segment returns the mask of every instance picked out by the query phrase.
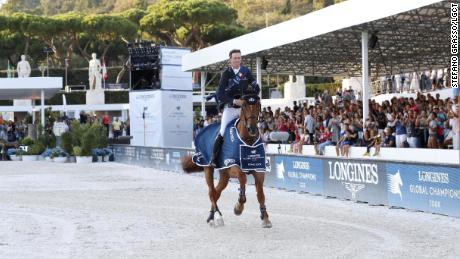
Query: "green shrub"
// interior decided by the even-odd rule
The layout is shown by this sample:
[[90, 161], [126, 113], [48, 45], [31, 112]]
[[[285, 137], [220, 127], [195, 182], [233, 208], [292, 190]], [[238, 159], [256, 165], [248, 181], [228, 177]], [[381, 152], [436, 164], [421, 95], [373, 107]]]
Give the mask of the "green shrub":
[[80, 122], [78, 120], [71, 122], [72, 145], [74, 146], [78, 146], [82, 147], [82, 142], [84, 135], [88, 130], [90, 127], [90, 125], [88, 124], [80, 124]]
[[29, 136], [25, 137], [23, 140], [22, 138], [21, 144], [27, 146], [33, 145], [36, 142], [30, 137]]
[[82, 154], [82, 150], [80, 146], [74, 146], [73, 149], [73, 154], [76, 156], [81, 156]]
[[36, 143], [27, 147], [29, 148], [25, 154], [28, 155], [39, 155], [45, 151], [45, 147], [40, 143]]
[[94, 132], [90, 131], [88, 131], [83, 135], [82, 146], [82, 156], [91, 156], [92, 152], [91, 154], [92, 149], [97, 147], [98, 143], [97, 142], [97, 136]]
[[41, 145], [45, 147], [52, 148], [56, 147], [56, 139], [54, 135], [49, 133], [45, 130], [41, 124], [38, 125], [38, 130], [37, 139], [36, 143], [40, 143]]
[[73, 141], [72, 136], [73, 138], [72, 133], [68, 132], [66, 132], [61, 135], [61, 148], [66, 152], [69, 154], [73, 153], [72, 152], [72, 145]]

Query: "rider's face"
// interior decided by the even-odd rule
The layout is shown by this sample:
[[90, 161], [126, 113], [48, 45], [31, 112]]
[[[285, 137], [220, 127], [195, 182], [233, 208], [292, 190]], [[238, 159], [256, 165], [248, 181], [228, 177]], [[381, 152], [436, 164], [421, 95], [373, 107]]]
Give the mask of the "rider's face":
[[230, 63], [233, 68], [239, 68], [241, 64], [241, 53], [232, 53], [232, 56], [230, 58]]

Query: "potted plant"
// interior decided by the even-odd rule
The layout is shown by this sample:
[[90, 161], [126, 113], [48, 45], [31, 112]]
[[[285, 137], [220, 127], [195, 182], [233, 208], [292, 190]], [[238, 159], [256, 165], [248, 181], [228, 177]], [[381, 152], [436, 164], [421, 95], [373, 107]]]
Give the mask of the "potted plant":
[[73, 134], [70, 132], [66, 132], [61, 135], [61, 147], [68, 155], [69, 153], [69, 162], [76, 162], [75, 154], [73, 152], [73, 148], [72, 143], [73, 145]]
[[84, 155], [83, 153], [83, 149], [79, 146], [74, 146], [73, 149], [73, 153], [76, 157], [76, 163], [81, 164], [92, 163], [93, 158], [92, 156]]
[[22, 157], [22, 161], [36, 161], [38, 160], [38, 156], [46, 149], [39, 143], [35, 143], [35, 144], [30, 145], [25, 153]]
[[22, 160], [22, 156], [25, 152], [20, 148], [17, 149], [13, 148], [12, 148], [7, 150], [7, 154], [13, 162], [14, 161], [20, 161]]
[[63, 163], [67, 162], [68, 156], [68, 154], [66, 152], [59, 148], [56, 148], [52, 150], [51, 154], [51, 158], [53, 162]]

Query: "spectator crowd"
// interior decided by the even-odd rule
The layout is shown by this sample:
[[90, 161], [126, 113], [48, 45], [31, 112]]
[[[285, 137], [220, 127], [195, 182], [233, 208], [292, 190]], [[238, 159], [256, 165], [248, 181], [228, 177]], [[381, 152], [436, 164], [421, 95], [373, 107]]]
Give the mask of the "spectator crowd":
[[[435, 96], [419, 94], [414, 98], [394, 98], [380, 104], [372, 100], [369, 104], [369, 118], [363, 123], [363, 105], [351, 89], [346, 91], [336, 91], [335, 98], [327, 91], [316, 97], [314, 104], [292, 102], [293, 106], [274, 110], [269, 107], [263, 108], [259, 117], [259, 129], [263, 139], [267, 143], [273, 142], [270, 138], [272, 132], [285, 132], [289, 134], [288, 143], [292, 144], [292, 151], [302, 153], [302, 145], [314, 145], [317, 155], [324, 154], [325, 146], [335, 146], [337, 155], [348, 156], [350, 146], [358, 146], [367, 147], [367, 152], [362, 155], [371, 155], [370, 151], [374, 149], [374, 155], [379, 155], [380, 147], [446, 149], [458, 149], [458, 133], [459, 121], [457, 117], [457, 99], [440, 99], [439, 93]], [[219, 116], [209, 116], [205, 119], [196, 119], [194, 128], [196, 134], [209, 124], [219, 120]]]
[[[106, 126], [108, 137], [110, 132], [112, 132], [113, 139], [117, 139], [123, 135], [130, 136], [130, 129], [129, 120], [125, 121], [121, 121], [118, 117], [115, 117], [111, 120], [107, 113], [101, 116], [97, 116], [82, 112], [79, 116], [80, 119], [70, 118], [65, 115], [55, 119], [46, 121], [45, 130], [49, 133], [59, 137], [66, 131], [70, 129], [72, 121], [77, 120], [81, 123], [99, 124]], [[18, 142], [28, 135], [28, 128], [29, 126], [25, 119], [20, 121], [16, 118], [13, 120], [5, 120], [1, 114], [0, 116], [0, 141], [9, 142]]]

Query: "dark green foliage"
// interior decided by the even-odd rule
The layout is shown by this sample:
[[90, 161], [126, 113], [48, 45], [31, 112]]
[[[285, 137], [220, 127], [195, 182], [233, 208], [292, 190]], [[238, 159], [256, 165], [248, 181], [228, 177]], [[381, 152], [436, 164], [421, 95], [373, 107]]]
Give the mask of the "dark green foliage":
[[61, 148], [66, 152], [69, 154], [71, 154], [73, 150], [72, 151], [73, 136], [71, 132], [66, 132], [61, 135]]

